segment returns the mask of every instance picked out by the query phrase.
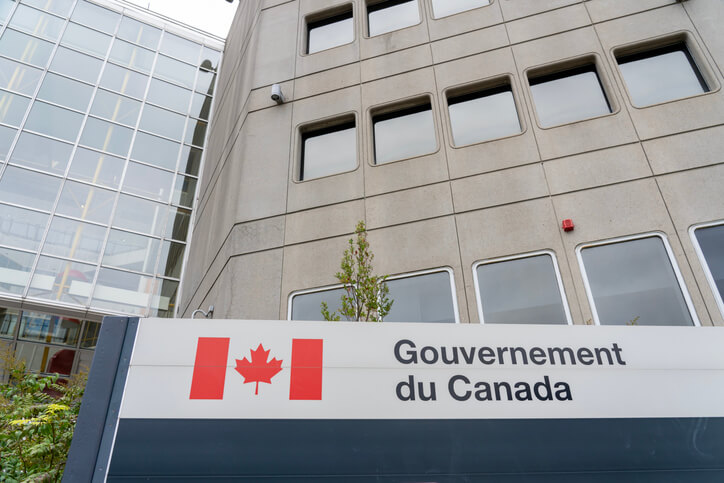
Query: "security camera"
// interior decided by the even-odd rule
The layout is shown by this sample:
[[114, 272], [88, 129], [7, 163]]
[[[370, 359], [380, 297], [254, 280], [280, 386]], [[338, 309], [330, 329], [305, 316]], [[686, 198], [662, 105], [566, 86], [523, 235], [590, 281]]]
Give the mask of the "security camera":
[[272, 85], [271, 94], [271, 99], [275, 101], [277, 104], [281, 104], [285, 101], [284, 96], [282, 92], [280, 84], [274, 84]]

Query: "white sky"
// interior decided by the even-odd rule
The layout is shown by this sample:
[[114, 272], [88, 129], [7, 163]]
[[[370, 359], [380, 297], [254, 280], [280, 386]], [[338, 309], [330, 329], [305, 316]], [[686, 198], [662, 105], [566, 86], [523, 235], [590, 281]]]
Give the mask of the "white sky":
[[221, 37], [226, 38], [237, 7], [241, 0], [234, 0], [231, 4], [225, 0], [126, 0], [132, 3], [161, 14], [165, 16]]

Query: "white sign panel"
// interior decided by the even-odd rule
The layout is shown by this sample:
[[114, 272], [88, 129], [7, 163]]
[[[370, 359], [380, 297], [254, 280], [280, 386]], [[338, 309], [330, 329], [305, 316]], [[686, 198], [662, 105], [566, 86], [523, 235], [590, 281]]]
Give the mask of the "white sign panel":
[[141, 319], [139, 326], [121, 409], [121, 418], [340, 419], [434, 419], [724, 417], [724, 329], [697, 327], [632, 327], [385, 323]]

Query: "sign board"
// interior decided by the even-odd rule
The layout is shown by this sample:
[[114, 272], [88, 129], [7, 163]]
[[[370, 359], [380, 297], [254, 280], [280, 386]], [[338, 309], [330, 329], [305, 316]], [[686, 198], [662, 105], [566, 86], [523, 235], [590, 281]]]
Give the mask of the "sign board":
[[329, 478], [347, 481], [352, 477], [377, 481], [449, 481], [505, 475], [527, 481], [562, 481], [574, 474], [593, 476], [615, 471], [636, 481], [665, 472], [694, 482], [699, 477], [723, 477], [724, 473], [724, 329], [689, 327], [633, 327], [311, 322], [218, 320], [131, 319], [126, 330], [108, 406], [94, 471], [95, 481], [116, 481], [148, 477], [251, 480], [262, 476], [307, 481]]

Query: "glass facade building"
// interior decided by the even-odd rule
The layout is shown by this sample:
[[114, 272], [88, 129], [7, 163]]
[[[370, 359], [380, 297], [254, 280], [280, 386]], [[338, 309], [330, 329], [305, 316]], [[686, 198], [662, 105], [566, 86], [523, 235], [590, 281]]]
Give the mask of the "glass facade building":
[[0, 0], [0, 311], [0, 340], [11, 341], [34, 370], [49, 371], [48, 354], [35, 361], [35, 342], [59, 347], [92, 348], [98, 320], [107, 314], [173, 317], [190, 227], [223, 40], [112, 0]]

